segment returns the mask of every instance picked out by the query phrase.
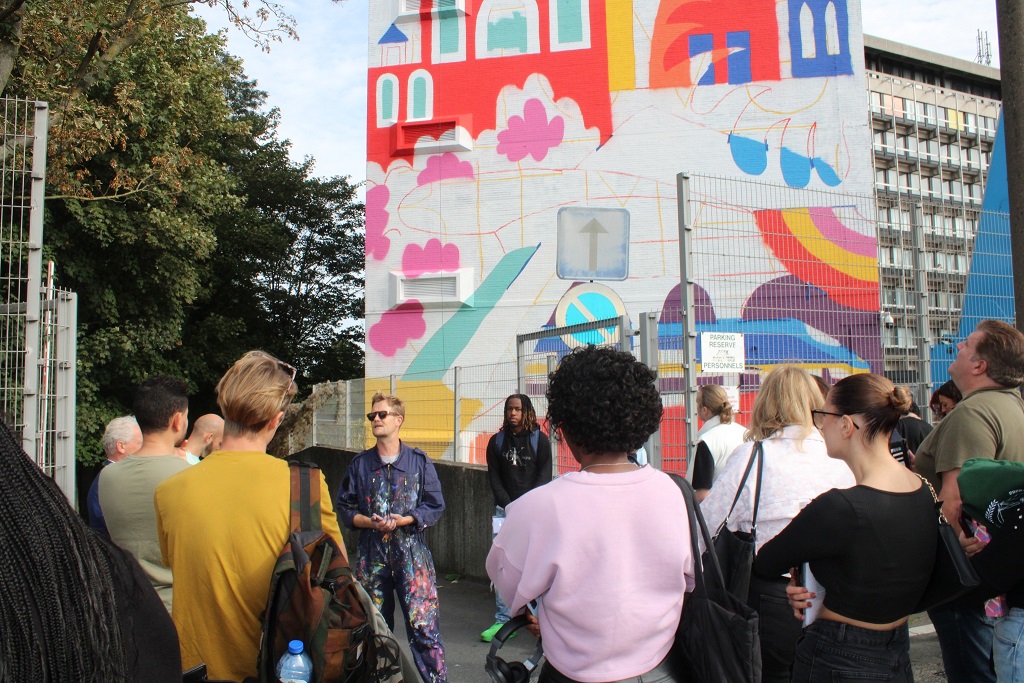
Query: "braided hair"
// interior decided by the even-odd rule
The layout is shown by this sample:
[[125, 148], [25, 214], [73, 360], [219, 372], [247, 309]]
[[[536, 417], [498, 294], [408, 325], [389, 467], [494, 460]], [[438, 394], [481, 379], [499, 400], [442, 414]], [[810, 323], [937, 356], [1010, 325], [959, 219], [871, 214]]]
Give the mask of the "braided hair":
[[[522, 407], [522, 419], [521, 426], [522, 430], [528, 433], [532, 433], [537, 427], [537, 419], [535, 409], [530, 398], [525, 394], [510, 394], [506, 399], [504, 404], [506, 409], [511, 399], [519, 399]], [[502, 429], [510, 433], [514, 431], [508, 419], [507, 413], [505, 413]]]
[[91, 531], [73, 510], [54, 481], [45, 475], [23, 450], [6, 424], [0, 426], [0, 521], [0, 653], [0, 682], [63, 680], [86, 681], [127, 681], [129, 665], [119, 623], [113, 583], [115, 576], [131, 576], [132, 569], [126, 554]]

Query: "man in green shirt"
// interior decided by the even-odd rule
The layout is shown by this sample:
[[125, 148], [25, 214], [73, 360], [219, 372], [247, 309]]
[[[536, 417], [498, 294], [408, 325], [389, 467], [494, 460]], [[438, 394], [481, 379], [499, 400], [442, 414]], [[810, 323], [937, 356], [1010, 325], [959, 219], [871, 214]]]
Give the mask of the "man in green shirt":
[[[950, 376], [964, 397], [922, 443], [916, 455], [915, 470], [932, 483], [943, 502], [942, 510], [949, 523], [960, 530], [961, 497], [957, 480], [962, 465], [968, 458], [986, 458], [1024, 462], [1024, 404], [1018, 390], [1024, 382], [1024, 334], [1005, 322], [985, 319], [958, 347], [958, 355], [948, 369]], [[985, 619], [984, 605], [969, 596], [928, 611], [940, 641], [947, 678], [950, 683], [996, 683], [992, 661], [993, 632], [991, 623]], [[972, 529], [964, 529], [965, 535], [972, 536]]]

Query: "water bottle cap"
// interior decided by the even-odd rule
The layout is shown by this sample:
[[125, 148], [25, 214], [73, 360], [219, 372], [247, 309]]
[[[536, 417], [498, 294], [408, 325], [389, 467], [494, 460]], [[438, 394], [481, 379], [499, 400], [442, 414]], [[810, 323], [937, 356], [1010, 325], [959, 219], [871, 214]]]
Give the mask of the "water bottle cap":
[[300, 640], [291, 640], [288, 645], [288, 650], [290, 654], [299, 654], [303, 652], [304, 648], [303, 642]]

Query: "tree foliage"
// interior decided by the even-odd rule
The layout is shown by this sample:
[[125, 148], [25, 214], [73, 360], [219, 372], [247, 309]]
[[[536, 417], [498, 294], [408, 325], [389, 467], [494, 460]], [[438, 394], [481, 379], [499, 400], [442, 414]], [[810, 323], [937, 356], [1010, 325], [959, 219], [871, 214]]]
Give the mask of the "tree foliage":
[[[188, 14], [188, 2], [141, 0], [0, 0], [0, 81], [6, 94], [50, 101], [52, 113], [48, 155], [45, 249], [58, 265], [58, 283], [79, 293], [78, 443], [80, 461], [98, 459], [97, 439], [108, 419], [128, 411], [136, 384], [149, 374], [162, 371], [188, 379], [197, 393], [192, 415], [212, 408], [212, 387], [228, 365], [249, 348], [265, 348], [301, 368], [305, 379], [340, 379], [362, 373], [361, 334], [344, 327], [344, 320], [362, 315], [362, 209], [347, 178], [314, 178], [312, 159], [298, 164], [288, 159], [289, 145], [278, 138], [276, 111], [266, 111], [264, 95], [225, 51], [223, 36], [206, 35], [204, 23]], [[263, 0], [250, 17], [240, 18], [233, 0], [211, 0], [267, 41], [294, 31], [278, 5]], [[6, 74], [3, 61], [13, 49], [15, 56]]]

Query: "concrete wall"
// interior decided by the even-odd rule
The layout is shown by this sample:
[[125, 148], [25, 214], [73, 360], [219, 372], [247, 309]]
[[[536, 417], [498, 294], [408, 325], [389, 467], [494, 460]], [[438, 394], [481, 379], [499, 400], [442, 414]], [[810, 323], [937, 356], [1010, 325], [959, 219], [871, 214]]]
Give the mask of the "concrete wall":
[[[441, 484], [446, 509], [438, 524], [427, 531], [427, 539], [434, 557], [436, 570], [439, 575], [453, 574], [481, 578], [486, 577], [485, 562], [491, 539], [491, 519], [494, 509], [493, 498], [487, 478], [486, 468], [482, 466], [434, 461]], [[312, 447], [295, 454], [292, 458], [317, 464], [323, 471], [332, 492], [338, 491], [345, 472], [355, 453], [322, 447]], [[354, 550], [356, 534], [343, 529], [350, 554]]]

